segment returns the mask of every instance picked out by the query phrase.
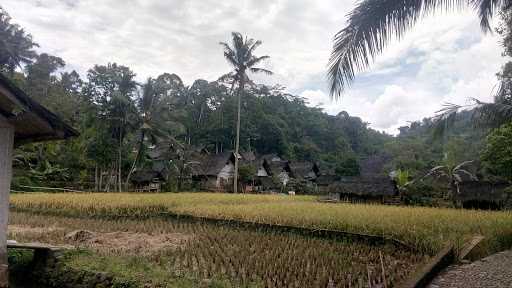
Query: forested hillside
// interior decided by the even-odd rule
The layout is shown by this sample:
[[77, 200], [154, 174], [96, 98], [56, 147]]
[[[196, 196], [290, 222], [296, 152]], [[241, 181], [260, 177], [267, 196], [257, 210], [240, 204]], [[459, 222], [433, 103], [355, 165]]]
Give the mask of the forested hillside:
[[[467, 110], [457, 114], [451, 121], [451, 123], [437, 122], [435, 118], [426, 118], [421, 121], [416, 121], [399, 129], [400, 133], [390, 142], [386, 145], [386, 151], [392, 155], [394, 169], [395, 168], [409, 171], [412, 178], [422, 177], [431, 169], [436, 166], [444, 164], [448, 164], [454, 166], [465, 161], [475, 161], [477, 166], [480, 158], [480, 153], [485, 143], [485, 138], [490, 129], [477, 124], [474, 119], [476, 111], [472, 110]], [[449, 125], [449, 129], [445, 129], [444, 125]]]
[[[132, 169], [145, 165], [145, 154], [149, 148], [159, 142], [175, 139], [187, 149], [206, 148], [211, 154], [234, 150], [236, 116], [236, 98], [229, 78], [219, 76], [221, 80], [211, 82], [199, 79], [189, 84], [183, 82], [178, 75], [171, 73], [156, 75], [141, 82], [134, 71], [128, 67], [114, 63], [100, 64], [90, 68], [85, 76], [68, 68], [64, 59], [43, 53], [37, 54], [34, 49], [36, 45], [29, 34], [10, 22], [8, 15], [4, 11], [2, 17], [4, 25], [15, 32], [6, 41], [11, 43], [19, 55], [17, 63], [6, 62], [0, 63], [3, 73], [12, 79], [32, 97], [66, 120], [80, 132], [81, 137], [65, 142], [28, 145], [16, 150], [16, 171], [14, 187], [21, 184], [28, 185], [93, 182], [97, 175], [114, 170], [123, 183]], [[304, 160], [322, 163], [327, 169], [347, 165], [351, 168], [360, 159], [383, 150], [385, 144], [392, 137], [373, 130], [361, 119], [343, 112], [335, 116], [328, 115], [318, 108], [308, 107], [305, 99], [287, 93], [284, 87], [270, 87], [249, 82], [242, 94], [240, 151], [254, 151], [259, 154], [275, 153], [291, 160]], [[15, 42], [24, 44], [15, 47]]]

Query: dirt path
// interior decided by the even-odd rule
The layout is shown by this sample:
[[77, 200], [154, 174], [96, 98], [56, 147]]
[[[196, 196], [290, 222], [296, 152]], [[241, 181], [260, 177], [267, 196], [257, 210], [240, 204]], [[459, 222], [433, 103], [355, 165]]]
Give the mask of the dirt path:
[[490, 256], [470, 264], [452, 266], [435, 278], [433, 282], [427, 287], [434, 288], [483, 288], [505, 288], [512, 287], [512, 250], [508, 250]]

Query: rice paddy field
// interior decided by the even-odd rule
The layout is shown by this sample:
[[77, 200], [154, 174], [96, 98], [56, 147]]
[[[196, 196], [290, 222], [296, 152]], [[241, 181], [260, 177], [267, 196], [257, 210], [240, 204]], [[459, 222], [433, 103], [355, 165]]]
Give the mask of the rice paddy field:
[[64, 193], [23, 193], [11, 195], [11, 204], [14, 211], [24, 211], [50, 213], [54, 215], [69, 216], [104, 217], [156, 217], [166, 213], [207, 217], [219, 219], [234, 219], [254, 222], [339, 230], [358, 233], [364, 233], [394, 238], [416, 248], [425, 255], [433, 255], [448, 243], [453, 243], [460, 247], [464, 241], [476, 234], [486, 236], [485, 249], [489, 253], [512, 248], [512, 213], [508, 211], [485, 211], [416, 207], [352, 204], [337, 204], [319, 203], [311, 196], [261, 195], [226, 194], [204, 193], [171, 193], [149, 194], [119, 193], [86, 193], [82, 194]]
[[9, 238], [24, 242], [40, 242], [74, 246], [81, 249], [65, 256], [67, 266], [82, 271], [105, 271], [134, 285], [129, 287], [392, 287], [413, 272], [427, 257], [388, 245], [371, 245], [343, 240], [330, 240], [307, 237], [288, 233], [278, 233], [270, 231], [252, 231], [203, 223], [184, 222], [175, 220], [152, 218], [137, 220], [120, 219], [112, 220], [92, 219], [58, 216], [48, 216], [14, 212], [10, 217]]
[[[133, 193], [20, 193], [11, 195], [11, 212], [9, 237], [18, 241], [71, 245], [80, 249], [66, 257], [66, 264], [80, 270], [103, 271], [134, 283], [134, 287], [392, 287], [408, 277], [449, 242], [461, 247], [463, 242], [476, 234], [486, 236], [483, 248], [487, 254], [512, 247], [512, 213], [504, 212], [338, 203], [319, 203], [315, 197], [305, 196], [186, 193], [137, 194]], [[224, 225], [198, 221], [190, 221], [189, 217], [175, 217], [181, 215], [321, 229], [326, 229], [383, 236], [398, 240], [414, 249], [403, 249], [394, 245], [362, 243], [352, 239], [328, 239], [307, 236], [281, 230], [262, 228], [248, 229], [244, 226]]]

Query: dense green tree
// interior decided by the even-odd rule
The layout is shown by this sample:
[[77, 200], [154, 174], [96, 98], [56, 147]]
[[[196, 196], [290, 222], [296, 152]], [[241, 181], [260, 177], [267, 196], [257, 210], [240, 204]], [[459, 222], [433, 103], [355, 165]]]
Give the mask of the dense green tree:
[[10, 72], [12, 74], [16, 68], [21, 68], [23, 64], [30, 64], [37, 55], [34, 48], [39, 46], [32, 40], [32, 36], [28, 34], [18, 25], [11, 23], [11, 18], [4, 9], [0, 6], [0, 71]]
[[[115, 175], [115, 182], [119, 191], [122, 191], [123, 162], [123, 147], [126, 136], [135, 129], [139, 120], [134, 100], [137, 84], [134, 79], [135, 75], [128, 67], [110, 63], [105, 66], [97, 65], [88, 72], [88, 82], [85, 88], [85, 92], [93, 107], [91, 113], [96, 113], [95, 117], [100, 118], [92, 125], [97, 125], [99, 129], [95, 129], [98, 133], [97, 142], [117, 146], [117, 160], [112, 162], [110, 175]], [[111, 138], [106, 141], [100, 141], [106, 134], [100, 131], [106, 125]]]
[[58, 80], [55, 74], [57, 71], [65, 66], [65, 62], [60, 58], [44, 53], [37, 56], [34, 63], [26, 66], [26, 89], [29, 94], [39, 102], [49, 105], [50, 101], [48, 99], [52, 93], [51, 88], [55, 85]]
[[503, 177], [509, 181], [512, 181], [512, 123], [505, 124], [491, 132], [486, 139], [486, 145], [482, 153], [482, 160], [487, 169], [494, 175]]

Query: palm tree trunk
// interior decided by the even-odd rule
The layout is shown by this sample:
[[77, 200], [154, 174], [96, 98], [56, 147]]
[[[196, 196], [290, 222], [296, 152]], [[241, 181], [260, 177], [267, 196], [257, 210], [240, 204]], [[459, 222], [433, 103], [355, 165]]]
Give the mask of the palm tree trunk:
[[99, 185], [98, 187], [99, 181], [99, 173], [98, 175], [99, 171], [98, 165], [99, 164], [95, 163], [95, 184], [94, 188], [95, 192], [99, 192]]
[[122, 180], [121, 176], [122, 168], [122, 145], [122, 128], [120, 127], [119, 141], [118, 156], [118, 175], [117, 180], [118, 192], [122, 192]]
[[128, 189], [129, 181], [131, 177], [131, 176], [135, 169], [142, 152], [143, 148], [145, 135], [145, 131], [143, 129], [141, 132], [141, 138], [139, 144], [139, 146], [136, 157], [128, 174], [125, 184], [125, 188]]
[[103, 171], [104, 171], [102, 167], [100, 167], [99, 174], [99, 178], [98, 187], [97, 191], [100, 192], [102, 192], [103, 186]]
[[238, 96], [237, 111], [238, 109], [237, 115], [236, 136], [235, 151], [234, 176], [233, 189], [234, 193], [238, 193], [238, 175], [239, 161], [238, 157], [239, 153], [240, 128], [241, 104], [241, 98], [244, 87], [244, 78], [240, 76], [240, 85], [238, 91]]

